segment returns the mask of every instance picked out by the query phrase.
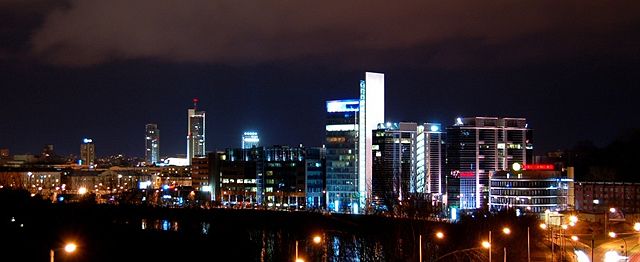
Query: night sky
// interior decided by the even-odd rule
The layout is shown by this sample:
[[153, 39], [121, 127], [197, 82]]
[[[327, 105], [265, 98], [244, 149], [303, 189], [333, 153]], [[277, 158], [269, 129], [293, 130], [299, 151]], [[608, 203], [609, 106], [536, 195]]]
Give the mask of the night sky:
[[359, 82], [366, 70], [385, 73], [387, 121], [440, 122], [449, 126], [457, 116], [501, 116], [526, 117], [534, 132], [536, 153], [570, 147], [580, 140], [591, 140], [601, 147], [631, 129], [639, 127], [640, 49], [640, 1], [402, 1], [396, 4], [389, 1], [265, 1], [79, 0], [61, 1], [39, 0], [0, 0], [0, 148], [9, 148], [12, 153], [39, 153], [44, 144], [54, 144], [59, 154], [78, 153], [81, 138], [93, 137], [98, 155], [121, 153], [136, 156], [144, 155], [144, 125], [156, 122], [161, 130], [161, 155], [185, 154], [187, 111], [194, 96], [200, 99], [199, 107], [207, 112], [207, 151], [239, 146], [242, 130], [258, 130], [264, 145], [281, 144], [319, 146], [324, 142], [325, 100], [357, 97]]

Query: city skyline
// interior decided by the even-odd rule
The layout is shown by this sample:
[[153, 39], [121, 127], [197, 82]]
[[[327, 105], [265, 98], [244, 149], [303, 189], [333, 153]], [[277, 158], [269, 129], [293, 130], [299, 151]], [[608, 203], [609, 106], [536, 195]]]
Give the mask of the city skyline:
[[[381, 1], [369, 5], [324, 3], [316, 7], [268, 5], [263, 8], [247, 8], [246, 4], [229, 5], [233, 12], [224, 12], [206, 3], [178, 5], [164, 2], [142, 12], [125, 4], [106, 9], [98, 2], [43, 3], [38, 1], [8, 1], [0, 6], [8, 21], [1, 25], [0, 62], [0, 76], [3, 92], [0, 98], [0, 111], [7, 112], [0, 124], [0, 147], [15, 153], [37, 153], [44, 144], [53, 144], [61, 154], [75, 153], [78, 139], [91, 136], [99, 148], [98, 155], [118, 154], [141, 155], [142, 142], [136, 135], [145, 123], [157, 123], [163, 130], [163, 156], [184, 153], [184, 110], [194, 96], [201, 99], [201, 107], [217, 127], [207, 130], [209, 152], [231, 146], [243, 130], [260, 130], [262, 144], [321, 145], [323, 140], [324, 101], [356, 97], [361, 73], [367, 71], [384, 72], [387, 91], [385, 103], [386, 121], [436, 122], [448, 126], [456, 117], [477, 116], [526, 117], [536, 133], [536, 155], [548, 150], [568, 148], [583, 140], [591, 140], [601, 147], [637, 125], [632, 99], [637, 96], [639, 45], [640, 37], [633, 29], [640, 25], [638, 3], [589, 4], [553, 3], [553, 9], [548, 2], [506, 3], [497, 16], [493, 11], [500, 5], [417, 2], [391, 8]], [[165, 31], [157, 17], [177, 23], [175, 31]], [[71, 30], [71, 24], [82, 24], [92, 30]], [[139, 16], [148, 17], [150, 22], [143, 24], [132, 23]], [[118, 17], [114, 28], [101, 20]], [[210, 12], [221, 14], [221, 20], [208, 20]], [[268, 10], [273, 16], [256, 15], [257, 10]], [[194, 14], [185, 19], [177, 10]], [[246, 27], [233, 27], [228, 24], [246, 23]], [[193, 31], [210, 33], [192, 35]]]

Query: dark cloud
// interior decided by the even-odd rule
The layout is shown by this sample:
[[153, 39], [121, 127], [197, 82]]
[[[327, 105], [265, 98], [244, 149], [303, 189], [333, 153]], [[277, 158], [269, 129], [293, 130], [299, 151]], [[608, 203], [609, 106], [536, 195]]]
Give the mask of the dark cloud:
[[233, 1], [111, 0], [72, 0], [67, 7], [57, 8], [48, 14], [44, 23], [33, 35], [31, 40], [32, 54], [53, 64], [72, 65], [91, 65], [117, 60], [140, 59], [155, 59], [172, 62], [196, 62], [234, 64], [250, 64], [274, 61], [298, 61], [316, 57], [334, 57], [342, 64], [403, 63], [418, 63], [442, 67], [455, 67], [484, 64], [511, 64], [526, 61], [540, 61], [560, 57], [577, 57], [587, 54], [624, 55], [630, 52], [638, 52], [636, 47], [640, 42], [634, 30], [640, 25], [640, 4], [636, 1], [599, 2], [593, 1], [407, 1], [394, 2], [372, 0], [362, 1]]

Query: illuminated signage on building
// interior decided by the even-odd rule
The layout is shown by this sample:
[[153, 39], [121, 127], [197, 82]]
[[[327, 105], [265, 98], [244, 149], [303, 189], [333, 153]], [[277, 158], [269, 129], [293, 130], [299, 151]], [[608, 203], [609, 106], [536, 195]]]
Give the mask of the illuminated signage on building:
[[555, 168], [553, 164], [528, 164], [524, 165], [524, 170], [547, 170], [551, 171], [555, 169]]
[[358, 112], [360, 107], [360, 103], [358, 99], [351, 99], [347, 100], [339, 100], [327, 101], [327, 112], [331, 113], [332, 112]]

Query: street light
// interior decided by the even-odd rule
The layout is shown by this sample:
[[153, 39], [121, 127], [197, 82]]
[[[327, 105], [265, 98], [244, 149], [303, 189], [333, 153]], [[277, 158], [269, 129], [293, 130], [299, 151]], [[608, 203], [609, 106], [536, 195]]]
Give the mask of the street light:
[[435, 234], [438, 239], [443, 239], [444, 238], [444, 234], [442, 232], [438, 232]]
[[[627, 246], [626, 239], [624, 237], [620, 237], [624, 242], [624, 250], [625, 256], [628, 256], [627, 251]], [[618, 235], [614, 232], [609, 232], [609, 236], [612, 238], [616, 238], [617, 236]]]
[[321, 241], [321, 236], [316, 235], [316, 236], [313, 237], [313, 241], [315, 244], [319, 244]]
[[55, 250], [63, 249], [66, 253], [70, 254], [75, 252], [77, 250], [77, 246], [76, 244], [71, 242], [72, 243], [68, 243], [62, 248], [50, 249], [50, 262], [54, 262], [55, 254]]
[[572, 235], [574, 236], [571, 236], [572, 241], [578, 241], [579, 240], [578, 236]]
[[[511, 231], [510, 228], [506, 227], [505, 226], [502, 230], [502, 232], [506, 235], [510, 235]], [[506, 243], [504, 247], [503, 246], [504, 262], [508, 261], [507, 260], [507, 254]]]
[[640, 231], [640, 223], [638, 222], [636, 222], [633, 227], [635, 231]]
[[68, 253], [72, 253], [76, 251], [77, 247], [77, 245], [73, 243], [68, 243], [70, 244], [65, 245], [64, 250]]
[[[299, 256], [299, 240], [295, 240], [295, 262], [304, 262], [304, 259]], [[312, 242], [317, 245], [321, 244], [323, 239], [323, 236], [319, 235], [313, 235], [311, 238]], [[323, 262], [326, 255], [326, 252], [323, 252]], [[305, 241], [305, 243], [308, 243], [306, 240]]]

